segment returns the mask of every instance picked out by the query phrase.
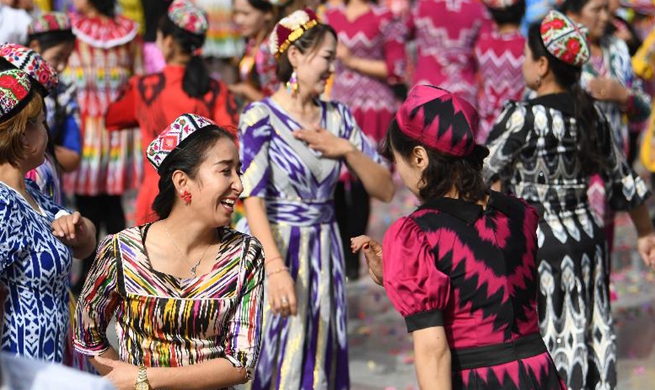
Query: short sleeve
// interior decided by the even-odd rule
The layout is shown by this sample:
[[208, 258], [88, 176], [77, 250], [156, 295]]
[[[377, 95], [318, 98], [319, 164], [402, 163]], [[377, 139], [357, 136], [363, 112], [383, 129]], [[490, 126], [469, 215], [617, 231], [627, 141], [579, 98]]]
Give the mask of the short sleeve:
[[444, 325], [444, 317], [443, 312], [448, 304], [450, 295], [450, 278], [437, 269], [435, 259], [425, 234], [411, 218], [405, 217], [393, 223], [386, 233], [383, 242], [383, 274], [384, 286], [394, 307], [405, 319], [408, 332]]
[[273, 130], [270, 124], [269, 117], [270, 113], [264, 104], [255, 102], [249, 105], [244, 111], [240, 118], [239, 127], [239, 149], [243, 173], [242, 180], [244, 189], [241, 195], [242, 198], [251, 197], [265, 197], [270, 175], [270, 171], [269, 148], [271, 136]]
[[122, 298], [119, 293], [118, 288], [117, 256], [118, 252], [118, 235], [109, 235], [100, 244], [94, 261], [79, 298], [75, 315], [75, 325], [73, 335], [73, 344], [76, 350], [82, 354], [94, 356], [100, 355], [111, 347], [106, 335], [106, 330], [116, 309]]
[[629, 122], [633, 123], [637, 123], [647, 120], [651, 113], [651, 98], [644, 92], [641, 80], [636, 76], [627, 44], [623, 41], [617, 38], [613, 37], [610, 46], [613, 50], [612, 57], [616, 59], [611, 62], [620, 68], [616, 70], [622, 73], [621, 77], [625, 82], [625, 87], [629, 89], [631, 93], [625, 112]]
[[263, 318], [263, 302], [264, 258], [262, 246], [254, 237], [248, 237], [245, 241], [244, 256], [241, 269], [240, 282], [241, 289], [238, 302], [227, 325], [228, 329], [225, 339], [224, 348], [226, 358], [236, 367], [245, 367], [250, 370], [254, 369], [258, 360]]
[[105, 115], [105, 125], [108, 131], [116, 130], [131, 129], [138, 125], [137, 114], [137, 100], [138, 92], [137, 84], [139, 80], [140, 76], [134, 76], [124, 86], [116, 100], [110, 104]]
[[62, 131], [62, 135], [61, 146], [75, 152], [79, 154], [82, 152], [82, 145], [81, 134], [79, 126], [79, 121], [76, 115], [67, 115], [64, 121]]
[[402, 22], [395, 18], [391, 11], [386, 11], [381, 16], [380, 29], [384, 44], [384, 56], [387, 67], [388, 74], [387, 81], [390, 85], [398, 84], [403, 82], [407, 63], [406, 57], [405, 40], [407, 36], [407, 28]]
[[16, 259], [20, 258], [22, 253], [27, 251], [28, 247], [22, 224], [22, 215], [18, 206], [16, 197], [11, 190], [0, 184], [0, 273], [3, 273]]
[[276, 74], [276, 61], [274, 55], [270, 53], [267, 40], [261, 46], [255, 58], [255, 66], [261, 90], [265, 97], [270, 96], [277, 91], [279, 84]]
[[600, 128], [598, 129], [600, 148], [600, 155], [604, 157], [604, 164], [601, 170], [601, 175], [607, 187], [607, 197], [610, 207], [616, 211], [625, 211], [633, 209], [642, 203], [651, 195], [648, 189], [642, 178], [634, 172], [626, 160], [624, 155], [612, 134], [612, 130], [603, 113], [597, 107], [597, 112], [600, 119]]
[[495, 180], [506, 180], [509, 172], [519, 154], [527, 144], [530, 136], [530, 132], [526, 123], [528, 112], [527, 106], [515, 102], [511, 102], [506, 105], [497, 122], [494, 126], [489, 135], [486, 142], [490, 152], [489, 156], [486, 158], [483, 170], [483, 176], [486, 182], [490, 183]]
[[379, 154], [374, 145], [364, 133], [357, 123], [349, 108], [342, 104], [341, 103], [333, 102], [340, 115], [343, 120], [344, 130], [342, 137], [348, 139], [357, 149], [377, 163], [380, 164], [385, 163]]

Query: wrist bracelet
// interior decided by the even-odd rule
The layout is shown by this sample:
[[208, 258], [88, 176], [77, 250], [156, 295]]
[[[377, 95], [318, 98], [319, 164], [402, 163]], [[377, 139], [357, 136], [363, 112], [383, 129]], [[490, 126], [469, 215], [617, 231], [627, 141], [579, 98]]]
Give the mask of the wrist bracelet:
[[274, 261], [275, 260], [279, 259], [282, 260], [282, 257], [280, 256], [276, 256], [269, 259], [266, 259], [264, 264], [266, 265]]
[[289, 270], [288, 269], [287, 267], [281, 267], [283, 268], [279, 268], [270, 272], [266, 273], [266, 277], [269, 277], [278, 273], [284, 272]]

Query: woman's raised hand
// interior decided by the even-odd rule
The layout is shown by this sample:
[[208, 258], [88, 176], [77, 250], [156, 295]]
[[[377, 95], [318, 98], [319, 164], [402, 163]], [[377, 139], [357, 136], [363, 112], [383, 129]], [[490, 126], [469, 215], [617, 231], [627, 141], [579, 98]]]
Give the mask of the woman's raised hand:
[[367, 236], [363, 235], [357, 237], [351, 238], [351, 249], [353, 253], [355, 253], [362, 249], [367, 262], [369, 274], [371, 278], [376, 284], [381, 285], [383, 284], [383, 263], [382, 248], [381, 244]]
[[83, 220], [79, 212], [74, 212], [73, 214], [61, 216], [52, 222], [51, 226], [53, 230], [53, 234], [61, 241], [68, 246], [74, 247], [81, 243], [85, 242], [89, 237], [90, 232], [86, 228]]
[[655, 269], [655, 232], [647, 235], [637, 238], [637, 249], [645, 264], [651, 268], [651, 269]]
[[294, 132], [295, 138], [305, 142], [312, 149], [320, 153], [324, 157], [334, 159], [342, 158], [348, 153], [355, 150], [354, 145], [346, 139], [335, 136], [330, 132], [317, 126], [316, 128], [307, 130], [298, 130]]

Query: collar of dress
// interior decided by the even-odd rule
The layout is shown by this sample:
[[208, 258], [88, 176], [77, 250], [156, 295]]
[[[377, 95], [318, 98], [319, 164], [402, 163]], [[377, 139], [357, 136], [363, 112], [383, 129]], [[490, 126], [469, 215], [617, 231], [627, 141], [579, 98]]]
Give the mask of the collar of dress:
[[[442, 198], [434, 199], [423, 204], [419, 209], [420, 210], [428, 208], [437, 210], [451, 215], [469, 224], [474, 224], [484, 212], [483, 207], [479, 204], [458, 199], [443, 197]], [[494, 191], [488, 191], [489, 199], [487, 209], [493, 208], [508, 216], [509, 207], [507, 196], [502, 195]]]

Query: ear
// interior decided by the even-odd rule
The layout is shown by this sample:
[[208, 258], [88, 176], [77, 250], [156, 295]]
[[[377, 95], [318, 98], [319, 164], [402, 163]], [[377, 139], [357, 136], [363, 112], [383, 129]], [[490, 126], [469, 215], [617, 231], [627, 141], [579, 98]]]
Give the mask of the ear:
[[295, 70], [298, 67], [302, 54], [298, 48], [293, 45], [291, 45], [287, 51], [287, 55], [290, 63]]
[[177, 170], [173, 172], [171, 179], [178, 195], [178, 196], [184, 193], [185, 190], [188, 190], [189, 180], [188, 175], [184, 172], [180, 170]]
[[572, 12], [573, 11], [567, 11], [565, 15], [575, 23], [580, 23], [580, 15]]
[[537, 68], [539, 76], [543, 79], [547, 74], [549, 71], [549, 61], [547, 57], [545, 56], [541, 56], [537, 61]]
[[29, 44], [29, 48], [38, 53], [41, 53], [41, 49], [39, 44], [37, 40], [35, 39], [33, 40], [31, 40]]
[[429, 157], [427, 152], [425, 148], [421, 146], [417, 146], [413, 149], [411, 157], [411, 164], [422, 172], [426, 169], [429, 163]]

